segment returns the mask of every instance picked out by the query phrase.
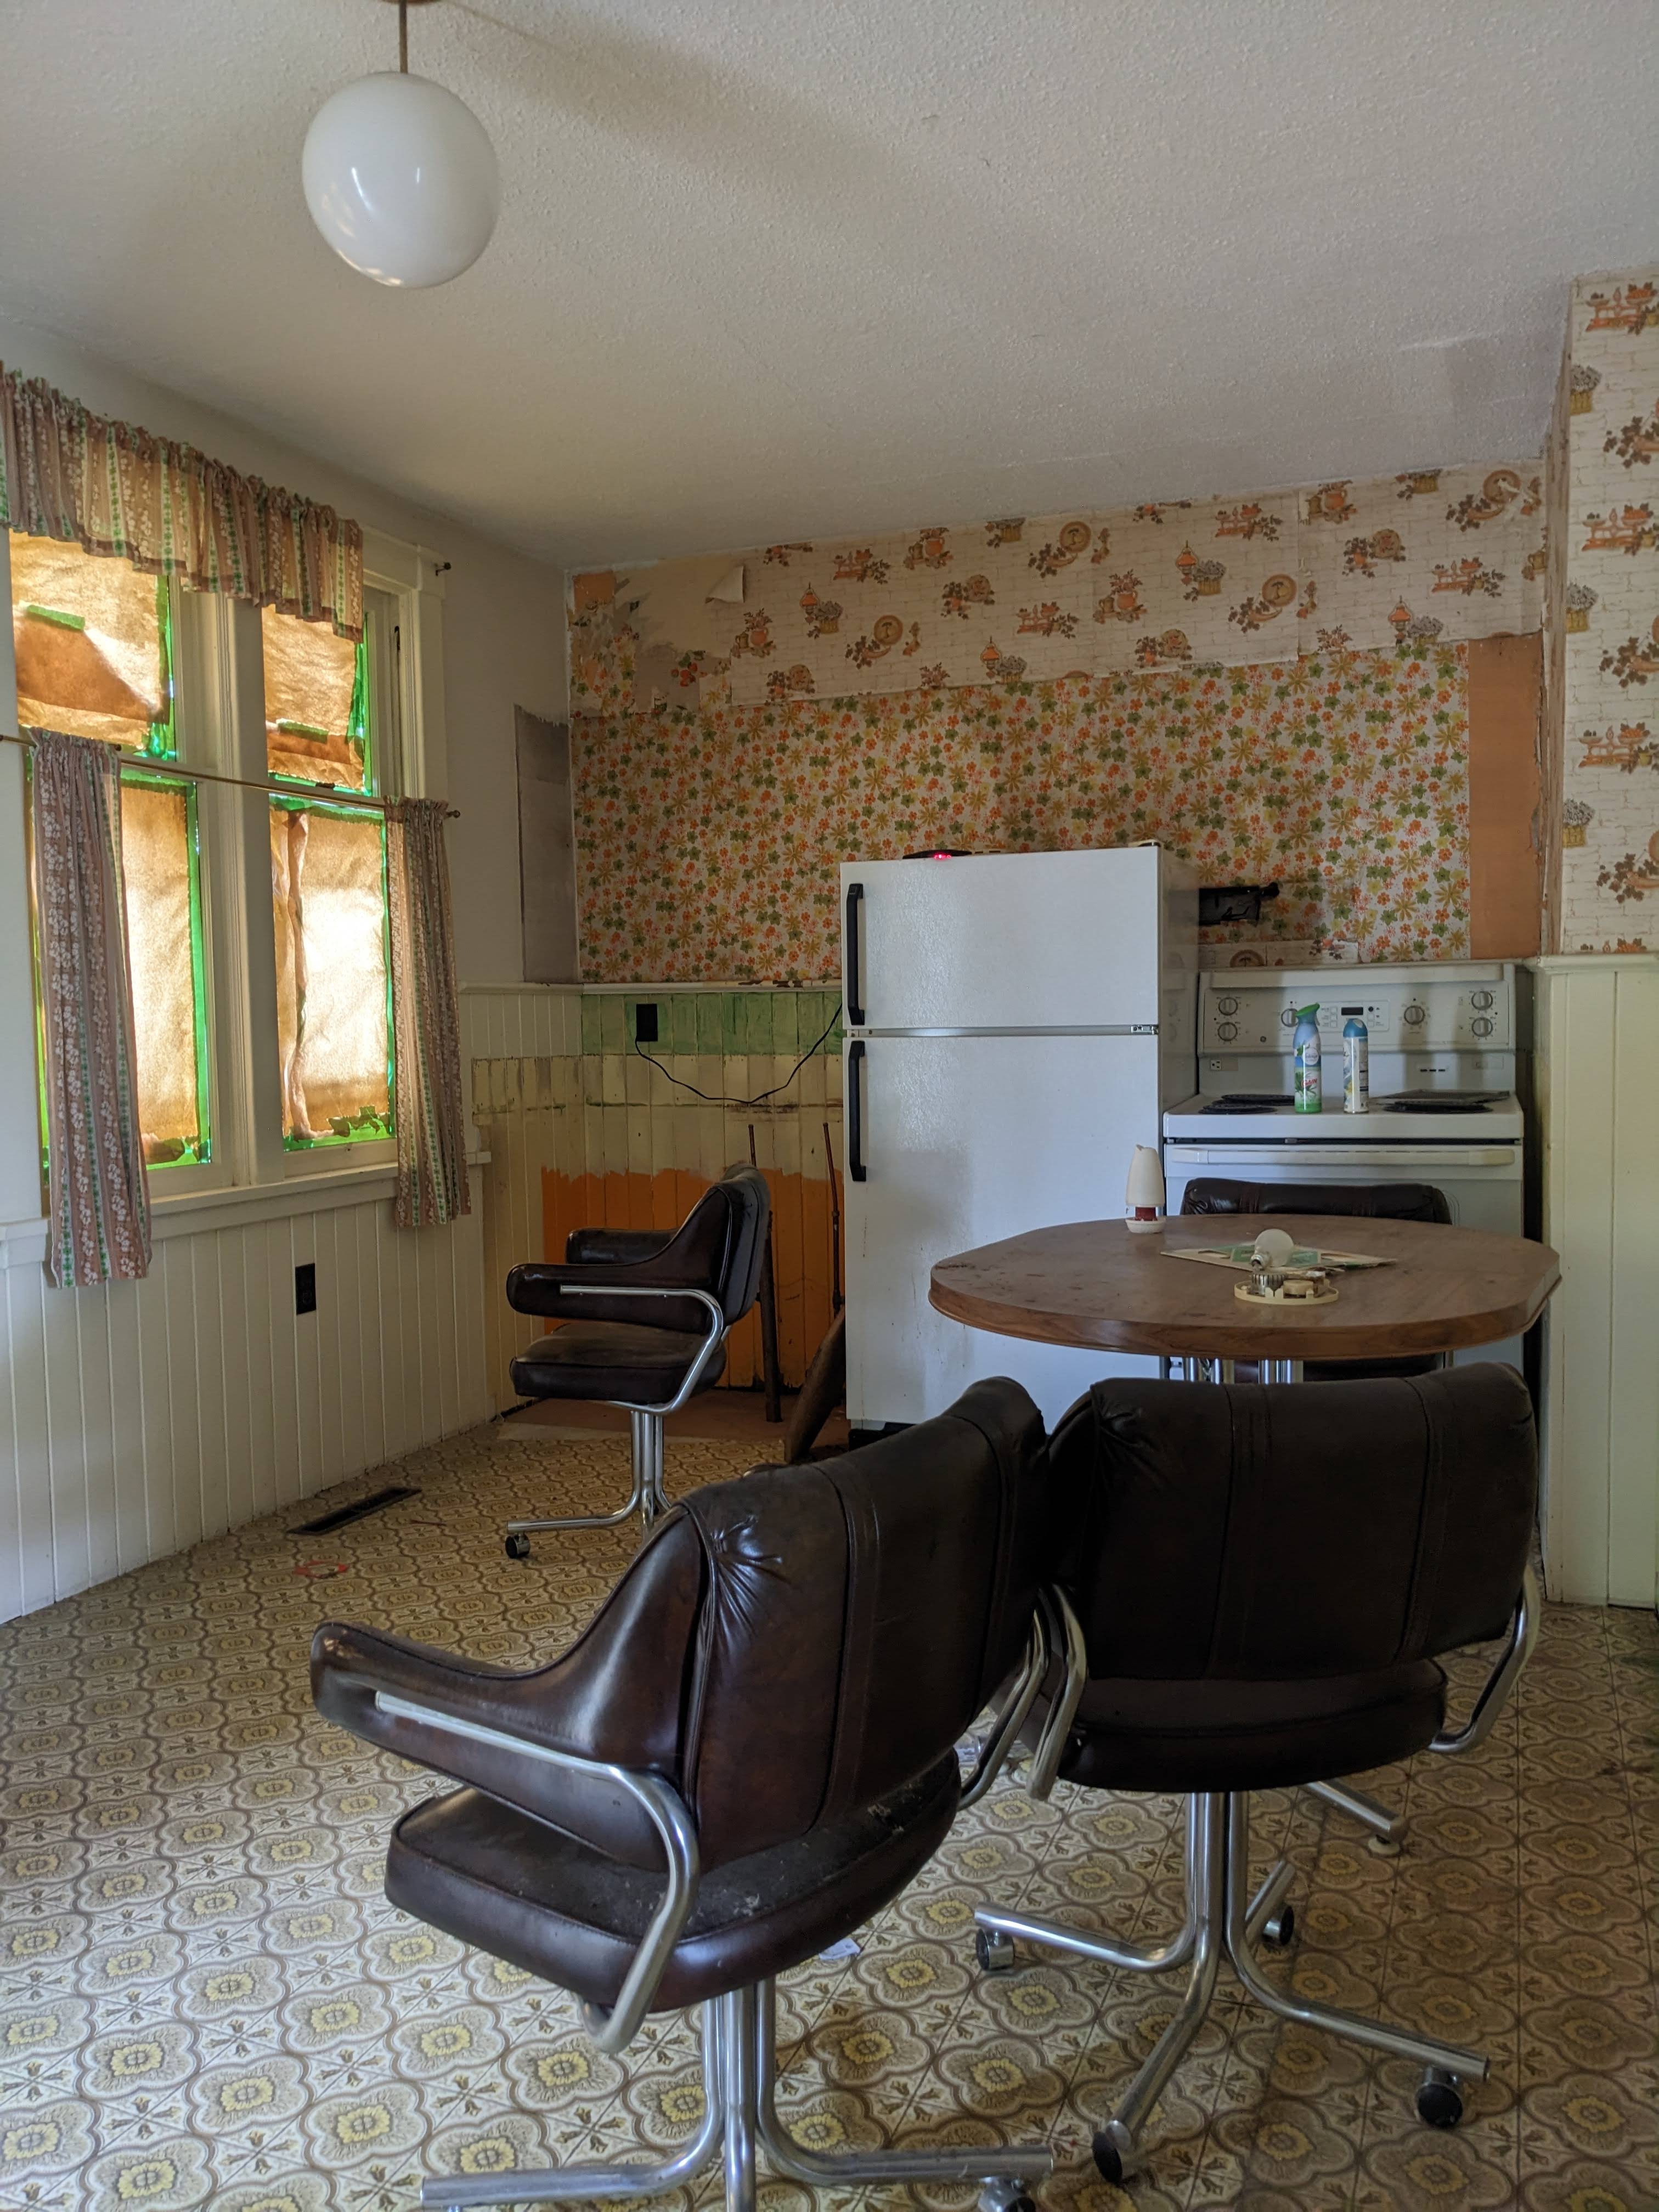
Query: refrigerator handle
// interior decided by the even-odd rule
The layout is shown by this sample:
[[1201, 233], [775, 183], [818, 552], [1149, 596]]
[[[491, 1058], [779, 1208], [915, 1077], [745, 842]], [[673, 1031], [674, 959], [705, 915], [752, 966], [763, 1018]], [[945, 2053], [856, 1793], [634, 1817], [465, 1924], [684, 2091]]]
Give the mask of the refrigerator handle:
[[848, 1173], [852, 1181], [861, 1182], [866, 1181], [866, 1168], [862, 1152], [862, 1072], [866, 1047], [861, 1039], [849, 1043], [848, 1061], [847, 1133], [846, 1155]]
[[855, 882], [848, 884], [845, 896], [846, 1018], [850, 1026], [862, 1026], [866, 1017], [860, 998], [860, 957], [859, 927], [859, 910], [864, 897], [863, 884]]

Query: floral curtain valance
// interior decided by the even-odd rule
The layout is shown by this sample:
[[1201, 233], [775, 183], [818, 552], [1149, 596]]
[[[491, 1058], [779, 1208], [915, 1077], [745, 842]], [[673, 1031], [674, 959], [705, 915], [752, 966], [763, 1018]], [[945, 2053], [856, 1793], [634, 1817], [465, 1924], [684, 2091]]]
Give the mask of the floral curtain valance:
[[195, 450], [91, 411], [44, 382], [0, 370], [0, 524], [32, 535], [77, 542], [90, 553], [124, 557], [143, 571], [180, 576], [191, 588], [222, 593], [311, 621], [329, 621], [340, 635], [356, 640], [362, 635], [362, 541], [360, 526], [325, 507], [240, 472]]

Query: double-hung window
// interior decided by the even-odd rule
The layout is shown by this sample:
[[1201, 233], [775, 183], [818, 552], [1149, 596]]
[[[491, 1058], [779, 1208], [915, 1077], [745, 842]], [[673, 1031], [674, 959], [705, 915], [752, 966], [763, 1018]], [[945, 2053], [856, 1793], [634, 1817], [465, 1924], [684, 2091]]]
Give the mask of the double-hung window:
[[13, 635], [20, 720], [115, 744], [131, 757], [121, 770], [121, 832], [135, 1019], [140, 1121], [145, 1161], [153, 1169], [207, 1164], [213, 1152], [210, 1060], [207, 1030], [198, 797], [192, 780], [168, 771], [179, 758], [173, 670], [173, 599], [167, 580], [141, 574], [124, 561], [91, 556], [75, 545], [13, 533], [10, 543]]
[[396, 685], [384, 680], [391, 606], [380, 593], [369, 592], [363, 641], [355, 645], [328, 629], [266, 609], [262, 618], [266, 762], [270, 775], [285, 787], [269, 802], [283, 1144], [291, 1152], [391, 1137], [393, 1092], [384, 813], [352, 799], [381, 795], [387, 763], [395, 760]]
[[11, 533], [9, 545], [18, 720], [121, 747], [121, 825], [141, 1131], [155, 1197], [317, 1170], [390, 1164], [397, 1091], [392, 1036], [385, 805], [403, 788], [402, 632], [414, 597], [410, 589], [366, 588], [364, 640], [341, 639], [329, 626], [186, 590], [77, 546]]

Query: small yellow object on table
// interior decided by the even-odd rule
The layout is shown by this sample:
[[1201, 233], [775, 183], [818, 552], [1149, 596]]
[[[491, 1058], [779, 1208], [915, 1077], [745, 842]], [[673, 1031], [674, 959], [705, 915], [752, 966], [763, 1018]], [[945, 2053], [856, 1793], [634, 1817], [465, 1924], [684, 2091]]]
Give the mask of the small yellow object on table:
[[1331, 1303], [1338, 1299], [1339, 1291], [1322, 1269], [1282, 1273], [1256, 1273], [1235, 1286], [1235, 1299], [1254, 1305], [1283, 1305]]

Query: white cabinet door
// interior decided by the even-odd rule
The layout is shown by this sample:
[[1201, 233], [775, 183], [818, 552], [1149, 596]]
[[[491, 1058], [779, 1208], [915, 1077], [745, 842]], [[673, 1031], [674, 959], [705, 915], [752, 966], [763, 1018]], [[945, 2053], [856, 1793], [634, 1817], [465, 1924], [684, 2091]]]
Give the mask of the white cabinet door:
[[876, 1030], [1131, 1028], [1159, 1023], [1160, 853], [1150, 848], [842, 865], [844, 990], [848, 1026]]
[[1156, 1360], [1037, 1344], [971, 1329], [937, 1312], [927, 1301], [930, 1270], [938, 1259], [1026, 1231], [1071, 1221], [1122, 1217], [1129, 1160], [1135, 1143], [1158, 1144], [1158, 1042], [1155, 1038], [1005, 1036], [855, 1039], [846, 1050], [848, 1413], [855, 1426], [917, 1421], [944, 1411], [974, 1379], [1006, 1374], [1025, 1385], [1050, 1426], [1092, 1382], [1109, 1374], [1157, 1374]]

